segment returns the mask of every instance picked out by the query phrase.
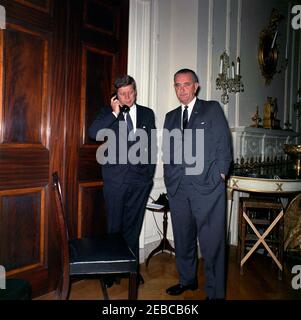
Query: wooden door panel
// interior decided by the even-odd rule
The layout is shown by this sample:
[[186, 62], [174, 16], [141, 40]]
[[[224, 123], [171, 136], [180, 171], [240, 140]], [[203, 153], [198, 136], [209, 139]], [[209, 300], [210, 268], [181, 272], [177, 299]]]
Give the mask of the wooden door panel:
[[49, 151], [42, 146], [26, 145], [0, 145], [0, 190], [13, 189], [27, 188], [47, 185], [49, 180]]
[[44, 254], [45, 232], [45, 192], [43, 188], [24, 189], [0, 192], [0, 232], [1, 236], [0, 259], [1, 263], [5, 266], [8, 276], [18, 273], [44, 266], [45, 257]]
[[105, 205], [103, 197], [103, 182], [89, 182], [87, 183], [80, 183], [79, 188], [79, 201], [78, 222], [78, 226], [77, 237], [91, 236], [98, 235], [106, 232], [106, 223], [105, 216], [100, 212], [105, 212]]
[[84, 4], [84, 27], [93, 29], [99, 32], [103, 33], [107, 33], [118, 38], [119, 36], [120, 14], [120, 7], [116, 1], [114, 6], [114, 1], [109, 2], [91, 0], [87, 0]]
[[[51, 31], [54, 27], [53, 23], [54, 21], [54, 16], [53, 11], [57, 0], [49, 0], [45, 1], [45, 4], [40, 3], [40, 5], [34, 3], [27, 0], [0, 0], [0, 4], [5, 7], [6, 11], [6, 22], [11, 23], [27, 28], [30, 26], [32, 30], [41, 31]], [[63, 8], [64, 6], [62, 3], [61, 5]]]
[[1, 73], [3, 77], [4, 91], [4, 103], [2, 109], [2, 143], [24, 143], [37, 144], [41, 143], [46, 144], [46, 125], [45, 106], [47, 94], [48, 54], [48, 40], [44, 38], [42, 34], [34, 33], [28, 30], [11, 25], [9, 25], [2, 37], [3, 41], [1, 48], [4, 52], [1, 67]]
[[83, 50], [82, 79], [82, 102], [81, 106], [82, 122], [83, 125], [82, 132], [84, 139], [84, 143], [94, 143], [89, 137], [87, 131], [89, 127], [92, 123], [100, 109], [101, 106], [107, 105], [111, 95], [116, 67], [116, 56], [112, 53], [89, 47], [84, 47]]
[[80, 148], [79, 153], [79, 171], [78, 180], [81, 181], [102, 181], [101, 168], [99, 164], [97, 163], [96, 158], [96, 152], [98, 145], [94, 145], [90, 144], [92, 145], [86, 145]]

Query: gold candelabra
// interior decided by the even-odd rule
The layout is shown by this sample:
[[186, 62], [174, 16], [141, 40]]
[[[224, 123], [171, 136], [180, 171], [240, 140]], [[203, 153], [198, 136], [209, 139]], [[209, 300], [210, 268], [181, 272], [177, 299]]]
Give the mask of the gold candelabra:
[[229, 101], [229, 94], [233, 93], [244, 92], [244, 86], [241, 80], [240, 69], [240, 59], [241, 58], [237, 57], [236, 62], [236, 69], [233, 61], [230, 67], [229, 56], [225, 50], [220, 57], [220, 67], [218, 76], [216, 80], [216, 90], [222, 90], [223, 92], [221, 96], [221, 102], [226, 105]]

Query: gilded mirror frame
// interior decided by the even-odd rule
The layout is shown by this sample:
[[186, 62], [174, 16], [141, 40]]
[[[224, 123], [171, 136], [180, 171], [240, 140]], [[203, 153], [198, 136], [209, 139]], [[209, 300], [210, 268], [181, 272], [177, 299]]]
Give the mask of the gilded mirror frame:
[[279, 23], [284, 17], [279, 13], [277, 9], [273, 9], [270, 18], [269, 23], [267, 27], [261, 31], [259, 39], [258, 58], [258, 62], [260, 67], [261, 73], [265, 80], [266, 85], [269, 85], [272, 80], [274, 75], [278, 72], [277, 68], [279, 57], [279, 47], [277, 41], [278, 35], [279, 37], [278, 31], [278, 27]]

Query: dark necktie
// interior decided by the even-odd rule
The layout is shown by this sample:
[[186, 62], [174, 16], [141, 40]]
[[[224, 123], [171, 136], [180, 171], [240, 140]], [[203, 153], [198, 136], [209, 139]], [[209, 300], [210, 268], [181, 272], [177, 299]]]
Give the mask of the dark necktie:
[[184, 107], [183, 116], [183, 130], [186, 129], [188, 122], [188, 106], [186, 106]]
[[133, 123], [130, 115], [129, 112], [126, 112], [125, 115], [125, 119], [127, 124], [129, 135], [129, 139], [130, 141], [133, 140], [134, 136], [133, 127]]

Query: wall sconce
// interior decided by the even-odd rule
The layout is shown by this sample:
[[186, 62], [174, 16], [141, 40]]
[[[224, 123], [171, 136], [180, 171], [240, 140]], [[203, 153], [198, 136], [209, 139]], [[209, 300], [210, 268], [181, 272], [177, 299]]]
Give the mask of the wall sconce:
[[216, 90], [223, 90], [221, 97], [221, 102], [226, 105], [229, 101], [229, 94], [232, 93], [244, 92], [244, 86], [241, 81], [240, 68], [240, 59], [241, 58], [237, 57], [236, 66], [236, 70], [234, 62], [232, 62], [230, 70], [229, 55], [224, 51], [220, 58], [220, 68], [218, 76], [216, 80]]
[[296, 103], [294, 105], [294, 109], [296, 113], [296, 116], [298, 120], [301, 120], [301, 88], [299, 88], [298, 92], [297, 99]]

